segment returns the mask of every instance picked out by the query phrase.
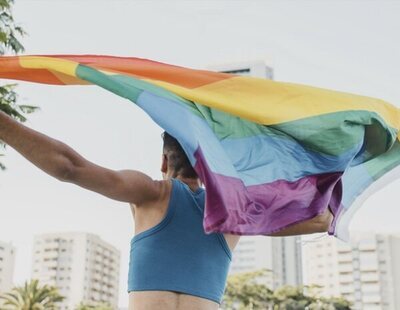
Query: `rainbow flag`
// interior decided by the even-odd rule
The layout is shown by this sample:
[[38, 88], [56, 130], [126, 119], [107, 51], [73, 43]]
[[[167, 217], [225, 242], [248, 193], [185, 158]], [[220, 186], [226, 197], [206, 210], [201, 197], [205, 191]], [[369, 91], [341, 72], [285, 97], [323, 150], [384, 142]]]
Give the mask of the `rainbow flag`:
[[348, 225], [354, 213], [368, 195], [386, 184], [397, 176], [400, 159], [399, 133], [400, 125], [400, 113], [396, 107], [378, 99], [300, 85], [201, 70], [190, 69], [138, 58], [84, 55], [50, 55], [42, 56], [0, 57], [0, 78], [22, 80], [40, 83], [63, 85], [83, 84], [99, 86], [133, 102], [144, 110], [161, 127], [178, 139], [206, 188], [206, 204], [203, 223], [206, 232], [221, 232], [245, 235], [271, 234], [289, 226], [312, 218], [330, 209], [335, 218], [329, 232], [343, 239], [348, 239]]

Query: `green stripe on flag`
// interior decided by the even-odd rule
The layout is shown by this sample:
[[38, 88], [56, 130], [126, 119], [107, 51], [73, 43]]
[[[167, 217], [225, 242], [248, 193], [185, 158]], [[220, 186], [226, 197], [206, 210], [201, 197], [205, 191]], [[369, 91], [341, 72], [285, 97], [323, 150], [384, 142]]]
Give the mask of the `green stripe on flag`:
[[76, 73], [78, 77], [93, 84], [97, 85], [114, 93], [120, 96], [129, 99], [135, 103], [142, 90], [132, 85], [128, 86], [114, 78], [114, 76], [105, 74], [97, 70], [87, 66], [79, 65], [77, 68]]
[[183, 98], [159, 86], [151, 84], [150, 82], [144, 81], [130, 76], [118, 75], [108, 75], [88, 66], [79, 65], [77, 69], [77, 75], [78, 77], [91, 83], [102, 87], [120, 96], [128, 99], [134, 102], [136, 102], [140, 94], [144, 91], [151, 93], [160, 97], [180, 103], [184, 105], [193, 113], [200, 117], [202, 117], [194, 103]]
[[275, 125], [266, 126], [254, 123], [218, 110], [196, 104], [198, 109], [215, 133], [219, 139], [234, 138], [244, 138], [259, 135], [263, 135], [285, 139], [294, 139], [310, 150], [325, 154], [338, 156], [358, 145], [365, 137], [367, 142], [365, 146], [367, 152], [373, 155], [384, 152], [395, 141], [397, 133], [395, 129], [388, 127], [382, 118], [377, 113], [366, 111], [347, 111], [331, 113]]
[[376, 180], [384, 174], [394, 168], [400, 164], [400, 142], [397, 140], [391, 149], [387, 152], [373, 159], [368, 161], [363, 164], [365, 168], [374, 180]]

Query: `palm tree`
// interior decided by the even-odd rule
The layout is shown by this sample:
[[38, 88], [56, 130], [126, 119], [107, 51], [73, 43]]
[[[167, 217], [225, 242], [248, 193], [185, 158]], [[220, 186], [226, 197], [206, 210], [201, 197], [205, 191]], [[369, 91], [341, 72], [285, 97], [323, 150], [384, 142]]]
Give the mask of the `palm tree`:
[[38, 280], [32, 280], [29, 282], [25, 282], [24, 286], [13, 288], [10, 292], [0, 295], [0, 305], [2, 302], [2, 310], [53, 310], [57, 309], [57, 303], [64, 301], [64, 297], [59, 294], [57, 288], [50, 286], [45, 285], [40, 287]]

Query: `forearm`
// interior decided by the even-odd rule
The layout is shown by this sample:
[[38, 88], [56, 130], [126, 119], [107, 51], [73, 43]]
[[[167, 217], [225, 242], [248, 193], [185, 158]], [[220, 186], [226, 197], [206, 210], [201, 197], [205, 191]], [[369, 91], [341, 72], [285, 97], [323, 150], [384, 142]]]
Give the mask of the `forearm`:
[[311, 219], [290, 226], [276, 233], [271, 234], [268, 236], [290, 236], [308, 234], [327, 232], [333, 220], [333, 216], [328, 207], [322, 214], [318, 215]]
[[0, 139], [8, 145], [13, 148], [36, 166], [50, 175], [64, 181], [68, 176], [69, 172], [74, 165], [79, 164], [81, 157], [64, 143], [60, 142], [25, 126], [19, 123], [4, 113], [0, 111]]

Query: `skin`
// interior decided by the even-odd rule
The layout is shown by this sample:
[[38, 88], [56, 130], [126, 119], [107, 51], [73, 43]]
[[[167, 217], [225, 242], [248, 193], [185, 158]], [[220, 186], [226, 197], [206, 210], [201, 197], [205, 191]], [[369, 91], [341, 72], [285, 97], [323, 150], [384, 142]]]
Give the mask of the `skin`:
[[[135, 235], [156, 225], [164, 218], [167, 209], [172, 186], [171, 179], [174, 173], [168, 163], [168, 156], [164, 153], [162, 157], [161, 171], [163, 175], [163, 180], [154, 180], [145, 174], [134, 170], [125, 170], [115, 171], [97, 165], [87, 160], [65, 144], [29, 128], [17, 122], [4, 113], [0, 111], [0, 139], [17, 151], [41, 170], [63, 182], [68, 182], [118, 201], [129, 203], [135, 224]], [[143, 292], [130, 292], [129, 297], [129, 309], [142, 310], [156, 309], [173, 310], [189, 309], [194, 310], [211, 310], [218, 309], [218, 304], [207, 299], [179, 293], [166, 291], [145, 291]], [[327, 208], [324, 213], [310, 220], [288, 227], [272, 236], [287, 236], [327, 231], [332, 220], [332, 215]], [[198, 178], [184, 178], [178, 175], [176, 178], [187, 184], [192, 191], [196, 191], [201, 184]], [[239, 240], [239, 236], [223, 234], [232, 252]]]

